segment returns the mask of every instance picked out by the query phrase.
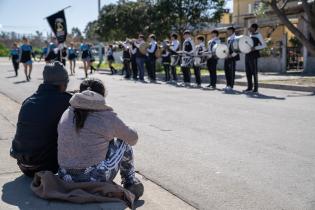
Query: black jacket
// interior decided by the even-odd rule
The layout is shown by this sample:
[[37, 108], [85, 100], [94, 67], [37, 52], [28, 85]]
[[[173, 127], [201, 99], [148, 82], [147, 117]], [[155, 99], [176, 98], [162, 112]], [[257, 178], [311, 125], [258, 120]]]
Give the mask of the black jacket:
[[56, 86], [44, 84], [41, 84], [38, 89], [37, 92], [25, 100], [22, 105], [18, 118], [16, 133], [12, 143], [11, 152], [10, 150], [11, 156], [15, 157], [20, 163], [31, 165], [39, 165], [43, 164], [43, 161], [57, 161], [57, 125], [63, 113], [69, 106], [69, 101], [72, 96], [68, 93], [60, 93]]

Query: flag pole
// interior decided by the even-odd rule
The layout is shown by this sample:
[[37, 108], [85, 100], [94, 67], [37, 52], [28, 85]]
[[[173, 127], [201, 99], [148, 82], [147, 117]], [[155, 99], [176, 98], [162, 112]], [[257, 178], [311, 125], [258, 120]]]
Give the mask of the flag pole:
[[[70, 8], [73, 6], [71, 6], [70, 5], [66, 7], [56, 12], [56, 13]], [[44, 20], [48, 18], [50, 15], [48, 16], [42, 19], [44, 19]]]

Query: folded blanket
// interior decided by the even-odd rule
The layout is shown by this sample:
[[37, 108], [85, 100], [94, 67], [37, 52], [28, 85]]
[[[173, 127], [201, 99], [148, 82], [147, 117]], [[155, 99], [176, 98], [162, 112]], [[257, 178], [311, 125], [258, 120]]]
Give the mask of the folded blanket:
[[41, 198], [49, 200], [59, 200], [77, 203], [105, 202], [112, 202], [123, 201], [129, 208], [133, 209], [134, 199], [134, 195], [130, 192], [122, 187], [114, 183], [102, 182], [88, 182], [76, 183], [66, 182], [59, 178], [59, 177], [48, 171], [42, 171], [35, 174], [34, 178], [31, 184], [31, 189], [35, 194]]

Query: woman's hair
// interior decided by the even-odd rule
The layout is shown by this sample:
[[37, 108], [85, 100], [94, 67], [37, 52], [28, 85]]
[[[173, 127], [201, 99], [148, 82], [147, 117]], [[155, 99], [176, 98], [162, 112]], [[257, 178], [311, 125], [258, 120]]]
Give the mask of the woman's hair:
[[[80, 92], [82, 92], [86, 90], [89, 90], [97, 93], [105, 97], [106, 93], [105, 87], [102, 81], [98, 79], [96, 79], [90, 78], [92, 79], [87, 79], [83, 81], [80, 85]], [[76, 128], [77, 131], [85, 126], [84, 125], [84, 124], [90, 111], [90, 110], [74, 108], [74, 120]]]

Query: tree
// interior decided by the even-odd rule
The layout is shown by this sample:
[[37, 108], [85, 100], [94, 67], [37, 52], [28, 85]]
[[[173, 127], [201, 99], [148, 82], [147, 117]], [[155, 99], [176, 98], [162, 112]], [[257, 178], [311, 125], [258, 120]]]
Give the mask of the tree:
[[82, 38], [83, 37], [82, 34], [81, 30], [77, 27], [73, 27], [71, 30], [71, 34], [73, 38]]
[[157, 0], [157, 10], [162, 18], [165, 17], [166, 26], [167, 26], [169, 31], [172, 27], [172, 29], [182, 34], [184, 30], [191, 28], [195, 28], [199, 24], [207, 22], [218, 22], [223, 12], [223, 9], [225, 2], [224, 0], [197, 0], [199, 1], [193, 0], [175, 0], [171, 1], [165, 0]]
[[153, 32], [159, 39], [164, 38], [172, 31], [177, 31], [181, 33], [188, 28], [192, 28], [203, 22], [217, 22], [220, 18], [223, 11], [224, 0], [172, 0], [142, 0], [134, 1], [120, 0], [115, 4], [110, 4], [103, 7], [100, 15], [97, 21], [92, 22], [87, 25], [85, 32], [89, 36], [97, 34], [103, 41], [116, 40], [122, 40], [128, 37], [135, 37], [140, 33], [147, 35]]
[[295, 36], [307, 49], [314, 57], [315, 55], [315, 46], [314, 42], [315, 38], [315, 2], [313, 1], [301, 0], [302, 7], [305, 14], [301, 14], [301, 17], [306, 23], [310, 32], [310, 37], [309, 37], [305, 34], [292, 23], [289, 19], [286, 14], [286, 10], [289, 0], [262, 0], [262, 2], [270, 7], [280, 20]]

